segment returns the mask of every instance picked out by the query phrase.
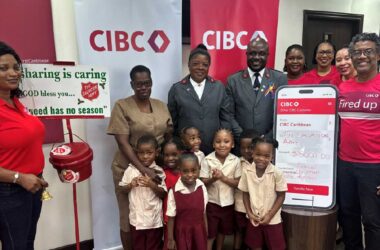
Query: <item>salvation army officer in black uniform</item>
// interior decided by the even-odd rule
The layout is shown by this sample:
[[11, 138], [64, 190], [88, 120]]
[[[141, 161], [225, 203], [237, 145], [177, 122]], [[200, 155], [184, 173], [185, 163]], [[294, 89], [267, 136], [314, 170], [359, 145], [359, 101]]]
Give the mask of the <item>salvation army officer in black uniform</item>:
[[287, 85], [287, 79], [286, 75], [279, 71], [273, 70], [266, 67], [267, 60], [269, 53], [269, 46], [265, 39], [258, 37], [250, 41], [247, 47], [246, 55], [248, 68], [240, 71], [228, 77], [226, 91], [229, 98], [231, 111], [233, 115], [232, 125], [234, 134], [238, 137], [243, 130], [250, 129], [254, 129], [261, 135], [273, 136], [274, 99], [276, 89], [283, 85]]
[[210, 55], [204, 45], [198, 45], [198, 47], [191, 51], [188, 63], [190, 74], [180, 81], [174, 84], [171, 88], [168, 95], [168, 108], [173, 120], [174, 132], [178, 136], [184, 127], [194, 126], [200, 130], [202, 142], [201, 149], [206, 155], [213, 151], [212, 142], [214, 134], [219, 128], [230, 128], [231, 115], [229, 112], [228, 102], [224, 85], [219, 81], [215, 80], [208, 75], [211, 59]]

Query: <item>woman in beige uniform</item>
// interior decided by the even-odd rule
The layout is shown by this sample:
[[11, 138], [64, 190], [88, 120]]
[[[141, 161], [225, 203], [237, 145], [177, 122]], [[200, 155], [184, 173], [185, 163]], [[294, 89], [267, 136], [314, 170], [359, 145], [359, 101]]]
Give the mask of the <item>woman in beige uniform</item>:
[[131, 85], [135, 95], [117, 101], [113, 108], [109, 125], [107, 131], [108, 134], [114, 135], [119, 149], [116, 153], [112, 165], [113, 177], [115, 186], [115, 190], [118, 203], [120, 219], [120, 234], [122, 243], [124, 249], [131, 249], [129, 221], [129, 207], [128, 196], [122, 193], [118, 185], [128, 164], [132, 163], [141, 173], [146, 174], [152, 178], [159, 178], [153, 170], [145, 167], [142, 164], [138, 159], [134, 151], [138, 138], [145, 134], [149, 133], [154, 135], [160, 144], [163, 142], [165, 133], [169, 133], [172, 126], [170, 114], [165, 103], [158, 100], [150, 98], [152, 85], [151, 72], [146, 66], [138, 65], [133, 68], [130, 73]]

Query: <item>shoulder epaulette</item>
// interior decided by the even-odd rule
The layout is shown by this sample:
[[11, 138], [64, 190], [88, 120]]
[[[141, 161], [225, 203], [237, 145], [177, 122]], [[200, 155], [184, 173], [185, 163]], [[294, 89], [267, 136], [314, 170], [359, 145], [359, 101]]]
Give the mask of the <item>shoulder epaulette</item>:
[[189, 75], [187, 75], [187, 76], [183, 78], [180, 82], [182, 84], [186, 84], [189, 79]]

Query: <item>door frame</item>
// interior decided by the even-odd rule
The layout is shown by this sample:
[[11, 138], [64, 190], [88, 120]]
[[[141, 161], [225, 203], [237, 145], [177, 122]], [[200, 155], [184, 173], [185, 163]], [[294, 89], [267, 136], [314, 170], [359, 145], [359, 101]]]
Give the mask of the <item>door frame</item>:
[[365, 15], [361, 14], [341, 13], [337, 12], [319, 11], [311, 10], [304, 10], [303, 13], [303, 30], [302, 41], [303, 45], [306, 41], [304, 39], [304, 35], [308, 26], [308, 24], [310, 19], [329, 20], [329, 21], [340, 20], [350, 21], [358, 24], [358, 33], [362, 33], [363, 27], [364, 16]]

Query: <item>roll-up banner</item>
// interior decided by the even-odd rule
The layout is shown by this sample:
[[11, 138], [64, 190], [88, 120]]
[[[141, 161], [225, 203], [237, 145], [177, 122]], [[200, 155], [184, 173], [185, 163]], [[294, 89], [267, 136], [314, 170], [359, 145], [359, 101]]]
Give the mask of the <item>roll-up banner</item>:
[[[140, 64], [147, 66], [151, 70], [153, 83], [152, 96], [166, 102], [168, 90], [173, 83], [181, 79], [182, 62], [181, 57], [182, 50], [181, 33], [182, 0], [162, 0], [158, 1], [142, 0], [114, 0], [106, 3], [102, 0], [75, 0], [75, 16], [80, 60], [80, 64], [106, 67], [109, 71], [111, 107], [117, 99], [124, 98], [132, 94], [129, 73], [133, 66]], [[114, 137], [105, 134], [109, 119], [86, 121], [87, 140], [94, 150], [93, 173], [91, 180], [91, 185], [93, 217], [93, 230], [95, 249], [122, 249], [119, 237], [119, 219], [116, 199], [114, 193], [114, 187], [111, 170], [111, 164], [116, 148]]]
[[274, 67], [278, 18], [279, 0], [273, 0], [269, 1], [265, 0], [239, 0], [235, 1], [227, 0], [221, 0], [217, 1], [211, 0], [191, 0], [190, 5], [190, 11], [191, 47], [193, 48], [202, 42], [208, 49], [212, 58], [209, 74], [219, 80], [226, 82], [227, 76], [237, 71], [247, 67], [245, 52], [249, 41], [255, 36], [259, 36], [267, 40], [269, 45], [269, 55], [267, 65], [269, 67]]

